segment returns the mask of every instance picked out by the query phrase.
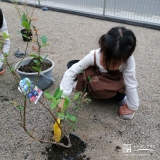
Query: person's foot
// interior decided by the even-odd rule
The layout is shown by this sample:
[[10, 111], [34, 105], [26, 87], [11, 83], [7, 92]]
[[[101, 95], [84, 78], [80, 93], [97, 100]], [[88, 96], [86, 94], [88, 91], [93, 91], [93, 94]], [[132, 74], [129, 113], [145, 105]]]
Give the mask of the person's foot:
[[4, 69], [2, 68], [0, 68], [0, 75], [4, 73]]
[[127, 98], [126, 97], [121, 101], [119, 103], [119, 114], [120, 118], [128, 120], [132, 119], [134, 117], [135, 111], [129, 109], [127, 105]]

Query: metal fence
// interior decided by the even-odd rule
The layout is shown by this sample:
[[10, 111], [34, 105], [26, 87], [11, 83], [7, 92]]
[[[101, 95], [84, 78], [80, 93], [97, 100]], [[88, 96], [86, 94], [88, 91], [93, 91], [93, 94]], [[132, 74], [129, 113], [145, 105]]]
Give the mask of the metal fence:
[[19, 0], [20, 3], [26, 2], [29, 4], [35, 4], [39, 7], [49, 7], [49, 9], [76, 14], [92, 17], [104, 19], [109, 20], [137, 25], [138, 25], [151, 28], [160, 29], [160, 0]]

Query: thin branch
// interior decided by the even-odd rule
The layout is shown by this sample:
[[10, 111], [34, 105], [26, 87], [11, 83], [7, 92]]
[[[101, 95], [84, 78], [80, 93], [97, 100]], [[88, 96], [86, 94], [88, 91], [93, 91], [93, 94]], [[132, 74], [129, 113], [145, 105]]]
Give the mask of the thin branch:
[[70, 148], [72, 146], [71, 143], [69, 135], [66, 136], [66, 137], [68, 140], [68, 145], [66, 145], [62, 143], [49, 141], [42, 140], [35, 137], [31, 134], [30, 134], [26, 128], [25, 126], [24, 128], [24, 126], [20, 124], [21, 126], [29, 136], [35, 140], [37, 140], [37, 141], [45, 143], [56, 144], [66, 148]]
[[54, 115], [49, 108], [47, 108], [43, 102], [39, 100], [38, 100], [43, 106], [46, 110], [47, 109], [52, 116], [59, 127], [64, 135], [67, 137], [66, 133], [65, 133], [60, 125], [57, 121], [57, 119]]
[[26, 105], [27, 107], [26, 103], [27, 99], [26, 100], [26, 96], [25, 94], [24, 103], [24, 111], [23, 115], [24, 113], [23, 118], [23, 123], [25, 129], [26, 127]]

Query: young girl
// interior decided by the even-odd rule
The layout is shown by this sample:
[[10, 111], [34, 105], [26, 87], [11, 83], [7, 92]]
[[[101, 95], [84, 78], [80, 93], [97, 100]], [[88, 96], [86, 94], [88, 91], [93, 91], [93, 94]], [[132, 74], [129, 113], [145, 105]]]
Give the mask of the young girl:
[[[138, 110], [139, 104], [139, 98], [137, 92], [137, 82], [135, 74], [135, 62], [134, 58], [132, 54], [136, 46], [136, 38], [134, 34], [131, 30], [127, 29], [124, 27], [116, 27], [111, 29], [108, 33], [100, 37], [99, 42], [100, 48], [92, 51], [81, 60], [70, 67], [65, 73], [61, 82], [60, 87], [64, 95], [70, 95], [73, 88], [80, 91], [84, 91], [85, 84], [88, 76], [92, 77], [88, 82], [87, 88], [88, 92], [90, 92], [93, 97], [101, 99], [106, 99], [114, 97], [119, 103], [119, 114], [121, 118], [125, 119], [129, 119], [133, 118], [135, 111]], [[58, 107], [61, 109], [65, 100], [64, 97]], [[77, 81], [74, 81], [76, 77]], [[73, 61], [68, 64], [70, 65]]]
[[[0, 38], [2, 35], [4, 31], [6, 34], [8, 34], [7, 24], [2, 12], [1, 8], [0, 10]], [[4, 54], [8, 54], [10, 46], [10, 40], [9, 39], [5, 39], [5, 41], [3, 45], [3, 52]], [[4, 71], [2, 67], [3, 63], [4, 62], [2, 62], [4, 58], [2, 53], [0, 53], [0, 75], [4, 73]]]

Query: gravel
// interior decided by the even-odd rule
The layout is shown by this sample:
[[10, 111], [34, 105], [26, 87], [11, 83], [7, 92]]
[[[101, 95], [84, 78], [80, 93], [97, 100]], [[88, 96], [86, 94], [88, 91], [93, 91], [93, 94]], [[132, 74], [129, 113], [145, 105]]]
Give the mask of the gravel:
[[[53, 92], [60, 82], [66, 68], [67, 62], [71, 59], [81, 59], [92, 50], [98, 48], [98, 40], [101, 35], [105, 33], [111, 28], [115, 26], [124, 26], [132, 30], [135, 34], [137, 38], [137, 47], [134, 53], [137, 66], [137, 79], [139, 83], [138, 91], [140, 99], [140, 106], [133, 119], [129, 121], [120, 119], [117, 114], [118, 109], [117, 102], [97, 100], [93, 99], [91, 103], [82, 107], [78, 119], [76, 134], [80, 136], [83, 140], [87, 142], [88, 146], [85, 155], [93, 160], [156, 160], [160, 159], [160, 106], [160, 64], [159, 66], [160, 58], [159, 54], [160, 42], [160, 31], [139, 27], [106, 21], [51, 11], [43, 11], [40, 9], [35, 9], [34, 16], [39, 19], [34, 23], [39, 29], [40, 34], [48, 37], [49, 46], [42, 50], [42, 55], [47, 55], [56, 63], [53, 71], [53, 75], [56, 81], [53, 85], [50, 86], [49, 90]], [[45, 154], [41, 154], [46, 152], [44, 148], [50, 144], [42, 144], [32, 139], [24, 132], [23, 128], [19, 125], [20, 119], [18, 110], [11, 105], [9, 101], [12, 100], [20, 102], [22, 101], [20, 92], [17, 89], [16, 83], [9, 71], [6, 65], [4, 65], [5, 73], [0, 76], [0, 131], [0, 160], [44, 160], [47, 158]], [[35, 135], [41, 138], [49, 139], [52, 135], [52, 130], [53, 120], [47, 111], [39, 104], [35, 105], [29, 103], [27, 110], [27, 122], [29, 130], [35, 129]], [[14, 52], [19, 48], [23, 52], [25, 49], [26, 43], [22, 41], [22, 36], [17, 32], [22, 29], [18, 15], [13, 4], [2, 2], [0, 2], [1, 7], [7, 20], [11, 41], [11, 47], [9, 59], [13, 66], [20, 60], [14, 56]], [[131, 153], [124, 153], [124, 144], [131, 144]], [[144, 147], [156, 150], [154, 151], [134, 151]], [[29, 53], [32, 53], [30, 45], [29, 49]], [[28, 9], [30, 13], [31, 8]]]

